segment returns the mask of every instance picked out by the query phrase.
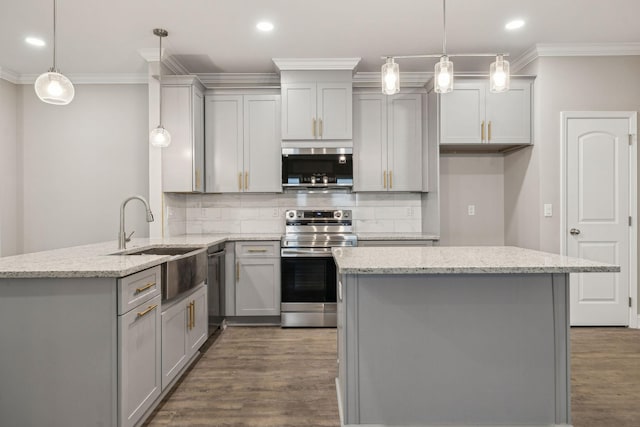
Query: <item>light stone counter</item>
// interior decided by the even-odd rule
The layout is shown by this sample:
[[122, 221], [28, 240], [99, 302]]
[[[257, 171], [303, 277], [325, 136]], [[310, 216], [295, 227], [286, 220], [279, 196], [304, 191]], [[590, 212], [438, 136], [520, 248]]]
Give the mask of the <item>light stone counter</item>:
[[386, 240], [390, 241], [413, 240], [427, 240], [431, 241], [440, 239], [439, 235], [429, 233], [413, 232], [356, 232], [358, 240], [367, 240], [382, 241]]
[[515, 247], [396, 247], [392, 248], [378, 247], [361, 247], [357, 248], [333, 248], [333, 254], [340, 274], [466, 274], [491, 273], [495, 274], [536, 273], [619, 272], [619, 266]]
[[154, 266], [166, 261], [171, 257], [166, 256], [146, 255], [116, 255], [120, 253], [153, 246], [158, 247], [181, 246], [206, 247], [227, 241], [254, 240], [267, 240], [280, 241], [281, 234], [211, 234], [209, 235], [188, 235], [166, 238], [135, 238], [127, 244], [126, 251], [118, 250], [116, 241], [106, 242], [0, 258], [0, 278], [63, 278], [86, 277], [106, 278], [111, 277], [123, 277]]

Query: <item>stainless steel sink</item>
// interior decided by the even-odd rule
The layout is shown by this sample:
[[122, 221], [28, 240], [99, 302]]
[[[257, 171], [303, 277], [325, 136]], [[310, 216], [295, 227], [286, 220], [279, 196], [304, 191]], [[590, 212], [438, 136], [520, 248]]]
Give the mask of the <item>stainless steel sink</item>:
[[172, 257], [169, 260], [161, 265], [162, 271], [162, 301], [172, 299], [204, 282], [207, 276], [208, 263], [206, 246], [199, 248], [179, 246], [172, 247], [153, 247], [117, 253], [112, 255], [163, 255]]

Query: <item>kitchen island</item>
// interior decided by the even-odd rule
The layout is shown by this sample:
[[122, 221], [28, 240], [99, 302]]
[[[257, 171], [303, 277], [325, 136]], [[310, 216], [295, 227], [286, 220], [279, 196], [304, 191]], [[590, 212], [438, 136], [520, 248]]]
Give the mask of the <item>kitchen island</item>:
[[569, 273], [620, 271], [617, 266], [512, 247], [424, 247], [380, 248], [335, 248], [333, 252], [338, 271], [338, 397], [342, 425], [409, 426], [452, 426], [489, 425], [570, 426], [569, 307]]

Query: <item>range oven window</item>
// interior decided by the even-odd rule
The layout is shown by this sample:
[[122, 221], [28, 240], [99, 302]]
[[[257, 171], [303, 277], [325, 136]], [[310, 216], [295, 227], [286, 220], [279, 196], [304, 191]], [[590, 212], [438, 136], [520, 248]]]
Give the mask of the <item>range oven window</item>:
[[281, 266], [282, 282], [282, 302], [289, 303], [311, 302], [313, 303], [336, 302], [336, 267], [333, 259], [330, 255], [329, 257], [293, 257], [291, 258], [283, 257]]

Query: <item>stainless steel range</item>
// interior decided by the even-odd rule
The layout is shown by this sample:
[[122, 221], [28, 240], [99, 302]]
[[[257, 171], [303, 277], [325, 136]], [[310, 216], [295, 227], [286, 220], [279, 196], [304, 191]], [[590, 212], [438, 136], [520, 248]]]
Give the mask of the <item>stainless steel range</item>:
[[285, 234], [281, 242], [281, 284], [282, 288], [281, 319], [282, 327], [336, 327], [336, 267], [330, 250], [334, 246], [357, 246], [357, 236], [353, 234], [351, 210], [288, 210], [285, 215]]

